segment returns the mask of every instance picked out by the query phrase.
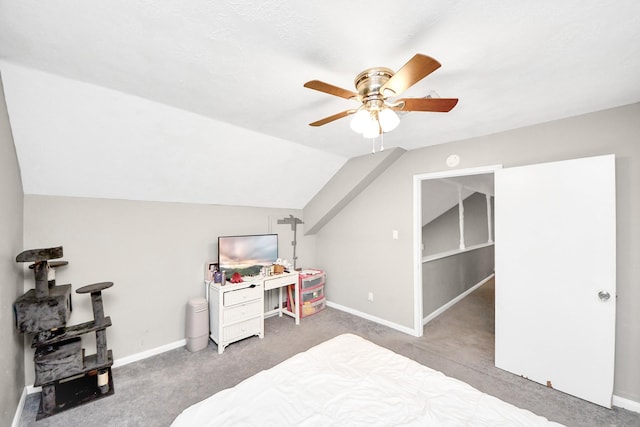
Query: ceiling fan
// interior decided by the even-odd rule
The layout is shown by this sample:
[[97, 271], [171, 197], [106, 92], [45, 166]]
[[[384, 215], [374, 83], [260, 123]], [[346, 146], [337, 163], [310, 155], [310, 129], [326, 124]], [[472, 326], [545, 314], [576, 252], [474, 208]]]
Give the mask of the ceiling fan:
[[457, 103], [458, 98], [403, 98], [392, 100], [413, 85], [439, 68], [441, 64], [436, 60], [426, 55], [416, 54], [400, 69], [395, 73], [390, 69], [382, 67], [369, 68], [358, 74], [354, 81], [357, 92], [345, 89], [317, 80], [311, 80], [304, 84], [305, 87], [343, 98], [357, 101], [361, 103], [359, 108], [346, 110], [314, 122], [310, 126], [321, 126], [352, 114], [351, 128], [367, 138], [374, 138], [386, 132], [393, 130], [399, 123], [399, 118], [395, 111], [449, 112]]

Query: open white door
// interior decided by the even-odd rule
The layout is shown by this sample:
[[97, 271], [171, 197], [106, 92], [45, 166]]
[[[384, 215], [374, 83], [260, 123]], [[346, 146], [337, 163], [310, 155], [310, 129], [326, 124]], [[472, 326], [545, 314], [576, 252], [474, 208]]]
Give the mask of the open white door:
[[495, 309], [495, 363], [497, 367], [610, 409], [613, 391], [614, 371], [616, 289], [615, 155], [595, 157], [495, 170], [495, 268], [496, 272]]

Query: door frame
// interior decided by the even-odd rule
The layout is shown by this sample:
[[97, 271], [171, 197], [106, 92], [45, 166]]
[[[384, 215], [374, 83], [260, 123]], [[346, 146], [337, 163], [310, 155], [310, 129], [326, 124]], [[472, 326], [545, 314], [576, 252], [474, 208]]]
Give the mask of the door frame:
[[423, 312], [423, 302], [422, 252], [421, 248], [422, 240], [422, 181], [434, 179], [448, 178], [461, 176], [493, 173], [497, 170], [502, 168], [501, 164], [487, 166], [443, 171], [419, 174], [413, 176], [413, 254], [414, 276], [414, 322], [413, 335], [417, 337], [423, 337], [423, 326], [422, 322]]

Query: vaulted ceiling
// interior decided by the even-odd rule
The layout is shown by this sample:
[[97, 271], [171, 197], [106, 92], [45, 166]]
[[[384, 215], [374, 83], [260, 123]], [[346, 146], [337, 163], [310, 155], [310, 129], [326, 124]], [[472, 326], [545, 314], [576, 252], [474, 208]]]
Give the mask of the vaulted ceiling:
[[150, 200], [302, 208], [349, 158], [369, 153], [372, 144], [350, 130], [348, 117], [315, 129], [307, 124], [357, 105], [351, 101], [303, 88], [304, 81], [318, 79], [353, 91], [353, 77], [367, 67], [382, 66], [397, 70], [418, 51], [441, 61], [442, 67], [405, 92], [404, 96], [422, 97], [427, 95], [460, 98], [459, 104], [449, 113], [410, 113], [402, 115], [399, 128], [385, 135], [384, 146], [411, 149], [492, 133], [640, 101], [640, 2], [633, 0], [539, 1], [535, 2], [481, 1], [416, 2], [360, 1], [219, 1], [65, 0], [0, 0], [0, 70], [26, 193]]

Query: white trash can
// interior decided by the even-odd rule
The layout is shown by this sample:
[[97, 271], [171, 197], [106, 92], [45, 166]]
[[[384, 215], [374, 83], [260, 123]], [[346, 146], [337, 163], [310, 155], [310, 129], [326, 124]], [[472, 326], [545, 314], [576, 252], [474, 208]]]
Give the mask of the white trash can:
[[205, 349], [208, 345], [209, 333], [209, 317], [207, 299], [199, 297], [197, 298], [193, 298], [188, 301], [186, 317], [186, 349], [193, 352]]

